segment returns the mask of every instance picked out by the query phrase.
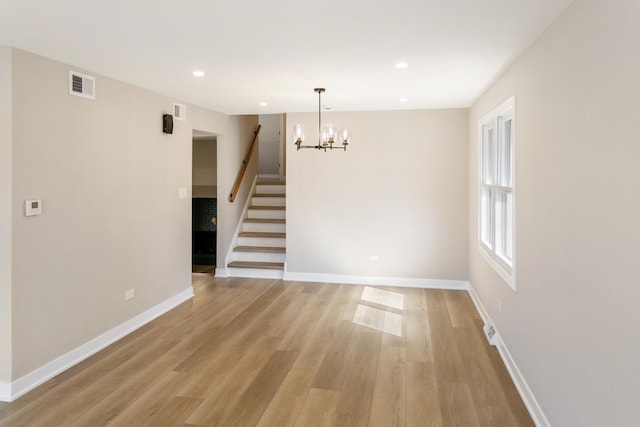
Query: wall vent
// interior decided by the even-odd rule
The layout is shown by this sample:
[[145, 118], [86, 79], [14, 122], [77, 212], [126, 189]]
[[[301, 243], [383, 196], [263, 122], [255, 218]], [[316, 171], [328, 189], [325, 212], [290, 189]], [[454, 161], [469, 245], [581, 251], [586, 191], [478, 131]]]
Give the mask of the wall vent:
[[173, 106], [173, 113], [174, 119], [184, 121], [186, 121], [186, 106], [182, 104], [174, 103]]
[[495, 346], [496, 346], [497, 342], [497, 335], [495, 330], [493, 326], [489, 323], [485, 323], [483, 327], [483, 330], [488, 341], [490, 345]]
[[91, 99], [95, 99], [95, 77], [87, 75], [75, 71], [69, 70], [69, 93], [73, 95]]

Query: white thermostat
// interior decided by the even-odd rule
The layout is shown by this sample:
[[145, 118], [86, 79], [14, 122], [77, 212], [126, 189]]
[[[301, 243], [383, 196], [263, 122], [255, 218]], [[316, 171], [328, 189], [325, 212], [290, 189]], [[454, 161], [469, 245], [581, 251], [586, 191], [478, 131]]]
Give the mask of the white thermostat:
[[42, 201], [40, 200], [28, 200], [26, 201], [25, 202], [25, 215], [27, 216], [31, 216], [40, 215], [42, 212]]

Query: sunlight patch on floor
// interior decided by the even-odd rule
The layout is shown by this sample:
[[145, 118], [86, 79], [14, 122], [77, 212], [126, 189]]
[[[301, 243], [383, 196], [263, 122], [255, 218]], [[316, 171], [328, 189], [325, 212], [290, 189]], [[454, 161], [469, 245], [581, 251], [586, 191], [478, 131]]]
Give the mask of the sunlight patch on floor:
[[386, 311], [360, 304], [358, 304], [353, 318], [353, 323], [397, 336], [402, 336], [402, 316], [398, 314]]
[[394, 308], [400, 310], [404, 310], [404, 295], [400, 293], [373, 288], [368, 286], [363, 289], [361, 300], [371, 302], [376, 304], [383, 305]]

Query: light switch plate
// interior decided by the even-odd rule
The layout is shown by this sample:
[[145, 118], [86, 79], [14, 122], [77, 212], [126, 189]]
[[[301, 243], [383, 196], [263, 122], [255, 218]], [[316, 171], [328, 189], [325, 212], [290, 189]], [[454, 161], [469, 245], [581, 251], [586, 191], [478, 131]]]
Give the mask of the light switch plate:
[[25, 216], [31, 216], [40, 215], [42, 212], [42, 201], [40, 200], [26, 200], [25, 203]]
[[180, 188], [179, 189], [179, 195], [178, 193], [179, 198], [187, 198], [188, 196], [188, 190], [186, 187], [182, 187]]

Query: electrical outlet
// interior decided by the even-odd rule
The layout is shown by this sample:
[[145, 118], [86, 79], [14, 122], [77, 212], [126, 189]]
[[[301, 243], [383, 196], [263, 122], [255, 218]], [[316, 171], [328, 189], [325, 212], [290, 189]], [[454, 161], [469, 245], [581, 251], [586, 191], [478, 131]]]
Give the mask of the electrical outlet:
[[134, 289], [130, 289], [125, 292], [125, 300], [129, 300], [135, 297]]
[[501, 301], [498, 297], [497, 302], [498, 309], [501, 313], [502, 309], [502, 306]]
[[376, 255], [370, 255], [369, 257], [369, 261], [371, 262], [375, 262], [378, 261], [379, 257]]

